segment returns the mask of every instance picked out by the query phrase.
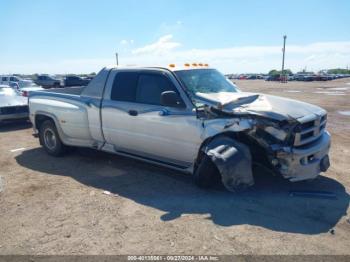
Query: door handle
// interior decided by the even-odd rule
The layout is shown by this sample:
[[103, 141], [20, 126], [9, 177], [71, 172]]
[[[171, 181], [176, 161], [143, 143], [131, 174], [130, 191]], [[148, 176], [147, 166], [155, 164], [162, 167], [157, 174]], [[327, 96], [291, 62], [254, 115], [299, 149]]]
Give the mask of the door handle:
[[137, 116], [138, 115], [138, 111], [134, 110], [130, 110], [128, 111], [129, 115], [133, 116]]

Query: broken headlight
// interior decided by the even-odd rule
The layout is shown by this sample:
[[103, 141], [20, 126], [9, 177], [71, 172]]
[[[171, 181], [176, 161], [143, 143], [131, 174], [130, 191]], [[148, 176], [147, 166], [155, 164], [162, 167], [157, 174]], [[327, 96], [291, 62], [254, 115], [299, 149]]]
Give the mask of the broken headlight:
[[275, 128], [276, 127], [270, 126], [268, 126], [264, 128], [264, 131], [268, 133], [277, 139], [281, 141], [284, 141], [286, 139], [287, 135], [287, 134], [284, 130]]

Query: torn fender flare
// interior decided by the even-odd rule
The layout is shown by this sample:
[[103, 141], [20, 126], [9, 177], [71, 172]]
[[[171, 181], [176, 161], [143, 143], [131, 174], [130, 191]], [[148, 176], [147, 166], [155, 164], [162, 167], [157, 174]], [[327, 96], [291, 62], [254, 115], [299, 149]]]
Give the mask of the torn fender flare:
[[212, 161], [216, 165], [221, 175], [222, 182], [226, 189], [233, 192], [241, 190], [253, 185], [254, 184], [254, 180], [252, 172], [252, 160], [250, 151], [248, 146], [238, 142], [233, 139], [226, 136], [219, 136], [214, 138], [210, 143], [203, 148], [204, 152]]

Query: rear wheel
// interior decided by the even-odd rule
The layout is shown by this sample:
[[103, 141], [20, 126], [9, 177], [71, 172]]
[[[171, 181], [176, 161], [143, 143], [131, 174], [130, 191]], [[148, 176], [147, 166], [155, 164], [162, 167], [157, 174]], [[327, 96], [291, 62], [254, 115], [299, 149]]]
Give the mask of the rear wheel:
[[53, 156], [61, 156], [65, 153], [66, 149], [66, 147], [62, 142], [58, 134], [57, 129], [53, 121], [51, 120], [46, 120], [40, 127], [39, 133], [39, 137], [41, 145], [42, 145], [47, 153]]

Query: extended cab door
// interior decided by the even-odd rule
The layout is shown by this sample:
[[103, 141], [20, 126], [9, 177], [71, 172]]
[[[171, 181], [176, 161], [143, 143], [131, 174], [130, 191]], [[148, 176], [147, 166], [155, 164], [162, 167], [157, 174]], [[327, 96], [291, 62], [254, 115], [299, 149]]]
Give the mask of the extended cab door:
[[[141, 157], [175, 165], [179, 167], [187, 167], [191, 165], [197, 154], [201, 141], [200, 137], [202, 130], [201, 124], [193, 111], [193, 106], [183, 92], [172, 74], [166, 71], [152, 70], [124, 70], [122, 71], [114, 71], [107, 85], [106, 95], [102, 105], [102, 120], [103, 130], [107, 143], [112, 144], [117, 152], [118, 151]], [[165, 91], [174, 91], [178, 93], [183, 101], [183, 107], [172, 108], [161, 106], [160, 101], [161, 93]]]

